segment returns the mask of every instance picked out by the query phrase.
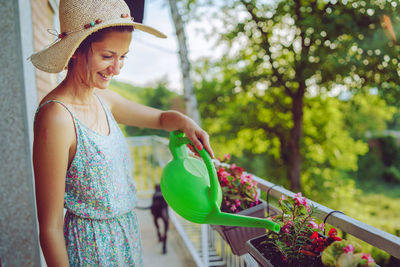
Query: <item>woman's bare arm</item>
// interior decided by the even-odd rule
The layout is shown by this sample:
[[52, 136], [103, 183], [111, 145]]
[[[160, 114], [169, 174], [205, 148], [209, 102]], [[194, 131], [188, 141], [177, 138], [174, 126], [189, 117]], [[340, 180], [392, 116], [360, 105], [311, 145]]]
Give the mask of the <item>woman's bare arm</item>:
[[33, 158], [35, 177], [35, 185], [37, 209], [39, 224], [39, 239], [46, 262], [49, 267], [56, 266], [69, 266], [68, 259], [63, 232], [63, 211], [65, 184], [65, 179], [68, 165], [70, 148], [75, 141], [75, 131], [72, 122], [72, 118], [66, 109], [59, 104], [55, 103], [49, 103], [40, 110], [36, 119], [34, 131]]
[[150, 107], [135, 103], [124, 98], [118, 94], [110, 90], [102, 90], [97, 93], [102, 96], [107, 102], [111, 109], [114, 116], [118, 123], [120, 123], [132, 126], [157, 129], [163, 129], [169, 131], [179, 130], [184, 132], [185, 134], [200, 151], [203, 145], [213, 158], [214, 156], [209, 141], [209, 135], [190, 118], [182, 113], [175, 111], [163, 111]]

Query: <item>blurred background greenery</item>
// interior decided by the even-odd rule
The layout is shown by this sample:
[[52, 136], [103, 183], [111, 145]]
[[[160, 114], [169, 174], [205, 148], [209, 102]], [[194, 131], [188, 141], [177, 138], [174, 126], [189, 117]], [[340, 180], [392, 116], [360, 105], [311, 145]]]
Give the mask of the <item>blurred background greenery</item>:
[[[234, 0], [230, 1], [194, 0], [182, 0], [177, 2], [186, 22], [204, 16], [218, 18], [218, 23], [206, 25], [213, 28], [213, 35], [218, 37], [216, 45], [226, 50], [220, 58], [203, 58], [192, 62], [192, 73], [202, 126], [210, 135], [213, 148], [218, 158], [228, 153], [232, 155], [232, 161], [258, 176], [296, 191], [302, 191], [305, 196], [330, 208], [343, 211], [347, 215], [400, 237], [400, 113], [399, 107], [400, 91], [400, 46], [387, 33], [382, 18], [384, 14], [391, 18], [396, 34], [400, 34], [400, 6], [398, 1], [382, 0], [361, 1], [295, 0], [282, 1], [262, 0]], [[184, 112], [184, 97], [169, 90], [166, 82], [158, 81], [156, 87], [142, 88], [114, 80], [109, 87], [131, 100], [162, 109], [176, 109]], [[167, 137], [167, 133], [163, 131], [124, 127], [126, 135], [158, 135]], [[381, 266], [388, 265], [389, 256], [378, 249], [368, 248]]]

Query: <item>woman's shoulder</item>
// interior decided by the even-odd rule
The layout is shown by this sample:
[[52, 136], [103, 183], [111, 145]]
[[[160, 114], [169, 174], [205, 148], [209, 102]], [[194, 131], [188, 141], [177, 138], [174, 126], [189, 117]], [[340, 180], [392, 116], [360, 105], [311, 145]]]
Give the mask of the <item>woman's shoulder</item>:
[[65, 104], [65, 100], [63, 96], [57, 93], [56, 90], [54, 90], [50, 92], [40, 101], [37, 112], [37, 119], [41, 118], [49, 120], [58, 120], [58, 121], [66, 119], [71, 116], [69, 111]]
[[49, 94], [42, 99], [36, 112], [34, 127], [35, 132], [45, 129], [48, 131], [52, 131], [56, 134], [61, 134], [63, 135], [73, 133], [74, 135], [73, 119], [71, 113], [63, 103], [63, 99], [54, 95]]

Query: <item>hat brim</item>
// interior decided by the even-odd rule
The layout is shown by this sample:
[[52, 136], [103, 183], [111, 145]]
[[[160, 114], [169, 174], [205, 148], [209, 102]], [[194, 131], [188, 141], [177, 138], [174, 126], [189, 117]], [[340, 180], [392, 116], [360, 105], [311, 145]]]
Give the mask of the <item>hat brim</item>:
[[136, 29], [146, 32], [160, 38], [166, 38], [167, 36], [154, 28], [142, 24], [127, 20], [125, 17], [120, 19], [112, 20], [98, 24], [90, 28], [68, 34], [64, 37], [48, 47], [32, 55], [30, 59], [35, 67], [43, 71], [51, 73], [59, 73], [65, 69], [70, 59], [83, 40], [91, 34], [101, 29], [116, 26], [132, 26]]

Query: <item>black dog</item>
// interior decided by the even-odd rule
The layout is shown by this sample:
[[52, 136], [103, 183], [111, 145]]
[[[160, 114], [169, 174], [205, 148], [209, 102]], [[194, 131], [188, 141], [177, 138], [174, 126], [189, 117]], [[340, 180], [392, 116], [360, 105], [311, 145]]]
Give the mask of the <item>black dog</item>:
[[[152, 201], [152, 205], [149, 207], [135, 207], [138, 209], [150, 209], [153, 216], [154, 223], [156, 227], [157, 231], [157, 234], [160, 242], [163, 242], [163, 246], [162, 253], [165, 254], [167, 253], [166, 243], [167, 239], [167, 232], [169, 223], [168, 206], [161, 192], [160, 184], [156, 184], [155, 187], [155, 192], [153, 195]], [[164, 233], [162, 236], [160, 229], [158, 221], [161, 218], [164, 223]]]
[[[137, 207], [135, 208], [145, 210], [149, 209], [151, 210], [151, 214], [153, 214], [153, 219], [157, 230], [158, 240], [161, 242], [163, 242], [163, 246], [162, 253], [165, 254], [167, 253], [167, 235], [169, 220], [168, 209], [168, 205], [163, 196], [161, 192], [160, 184], [156, 184], [154, 188], [155, 190], [154, 194], [153, 195], [153, 202], [152, 202], [150, 207]], [[164, 223], [164, 233], [165, 234], [161, 235], [160, 227], [158, 223], [158, 219], [162, 219]]]
[[[168, 206], [161, 192], [160, 185], [156, 183], [155, 188], [155, 192], [153, 196], [152, 204], [150, 208], [157, 231], [158, 237], [160, 242], [163, 242], [163, 246], [162, 253], [165, 254], [167, 253], [166, 243], [167, 239], [167, 232], [169, 223]], [[158, 220], [161, 218], [164, 223], [164, 233], [165, 234], [161, 235], [159, 227]]]

